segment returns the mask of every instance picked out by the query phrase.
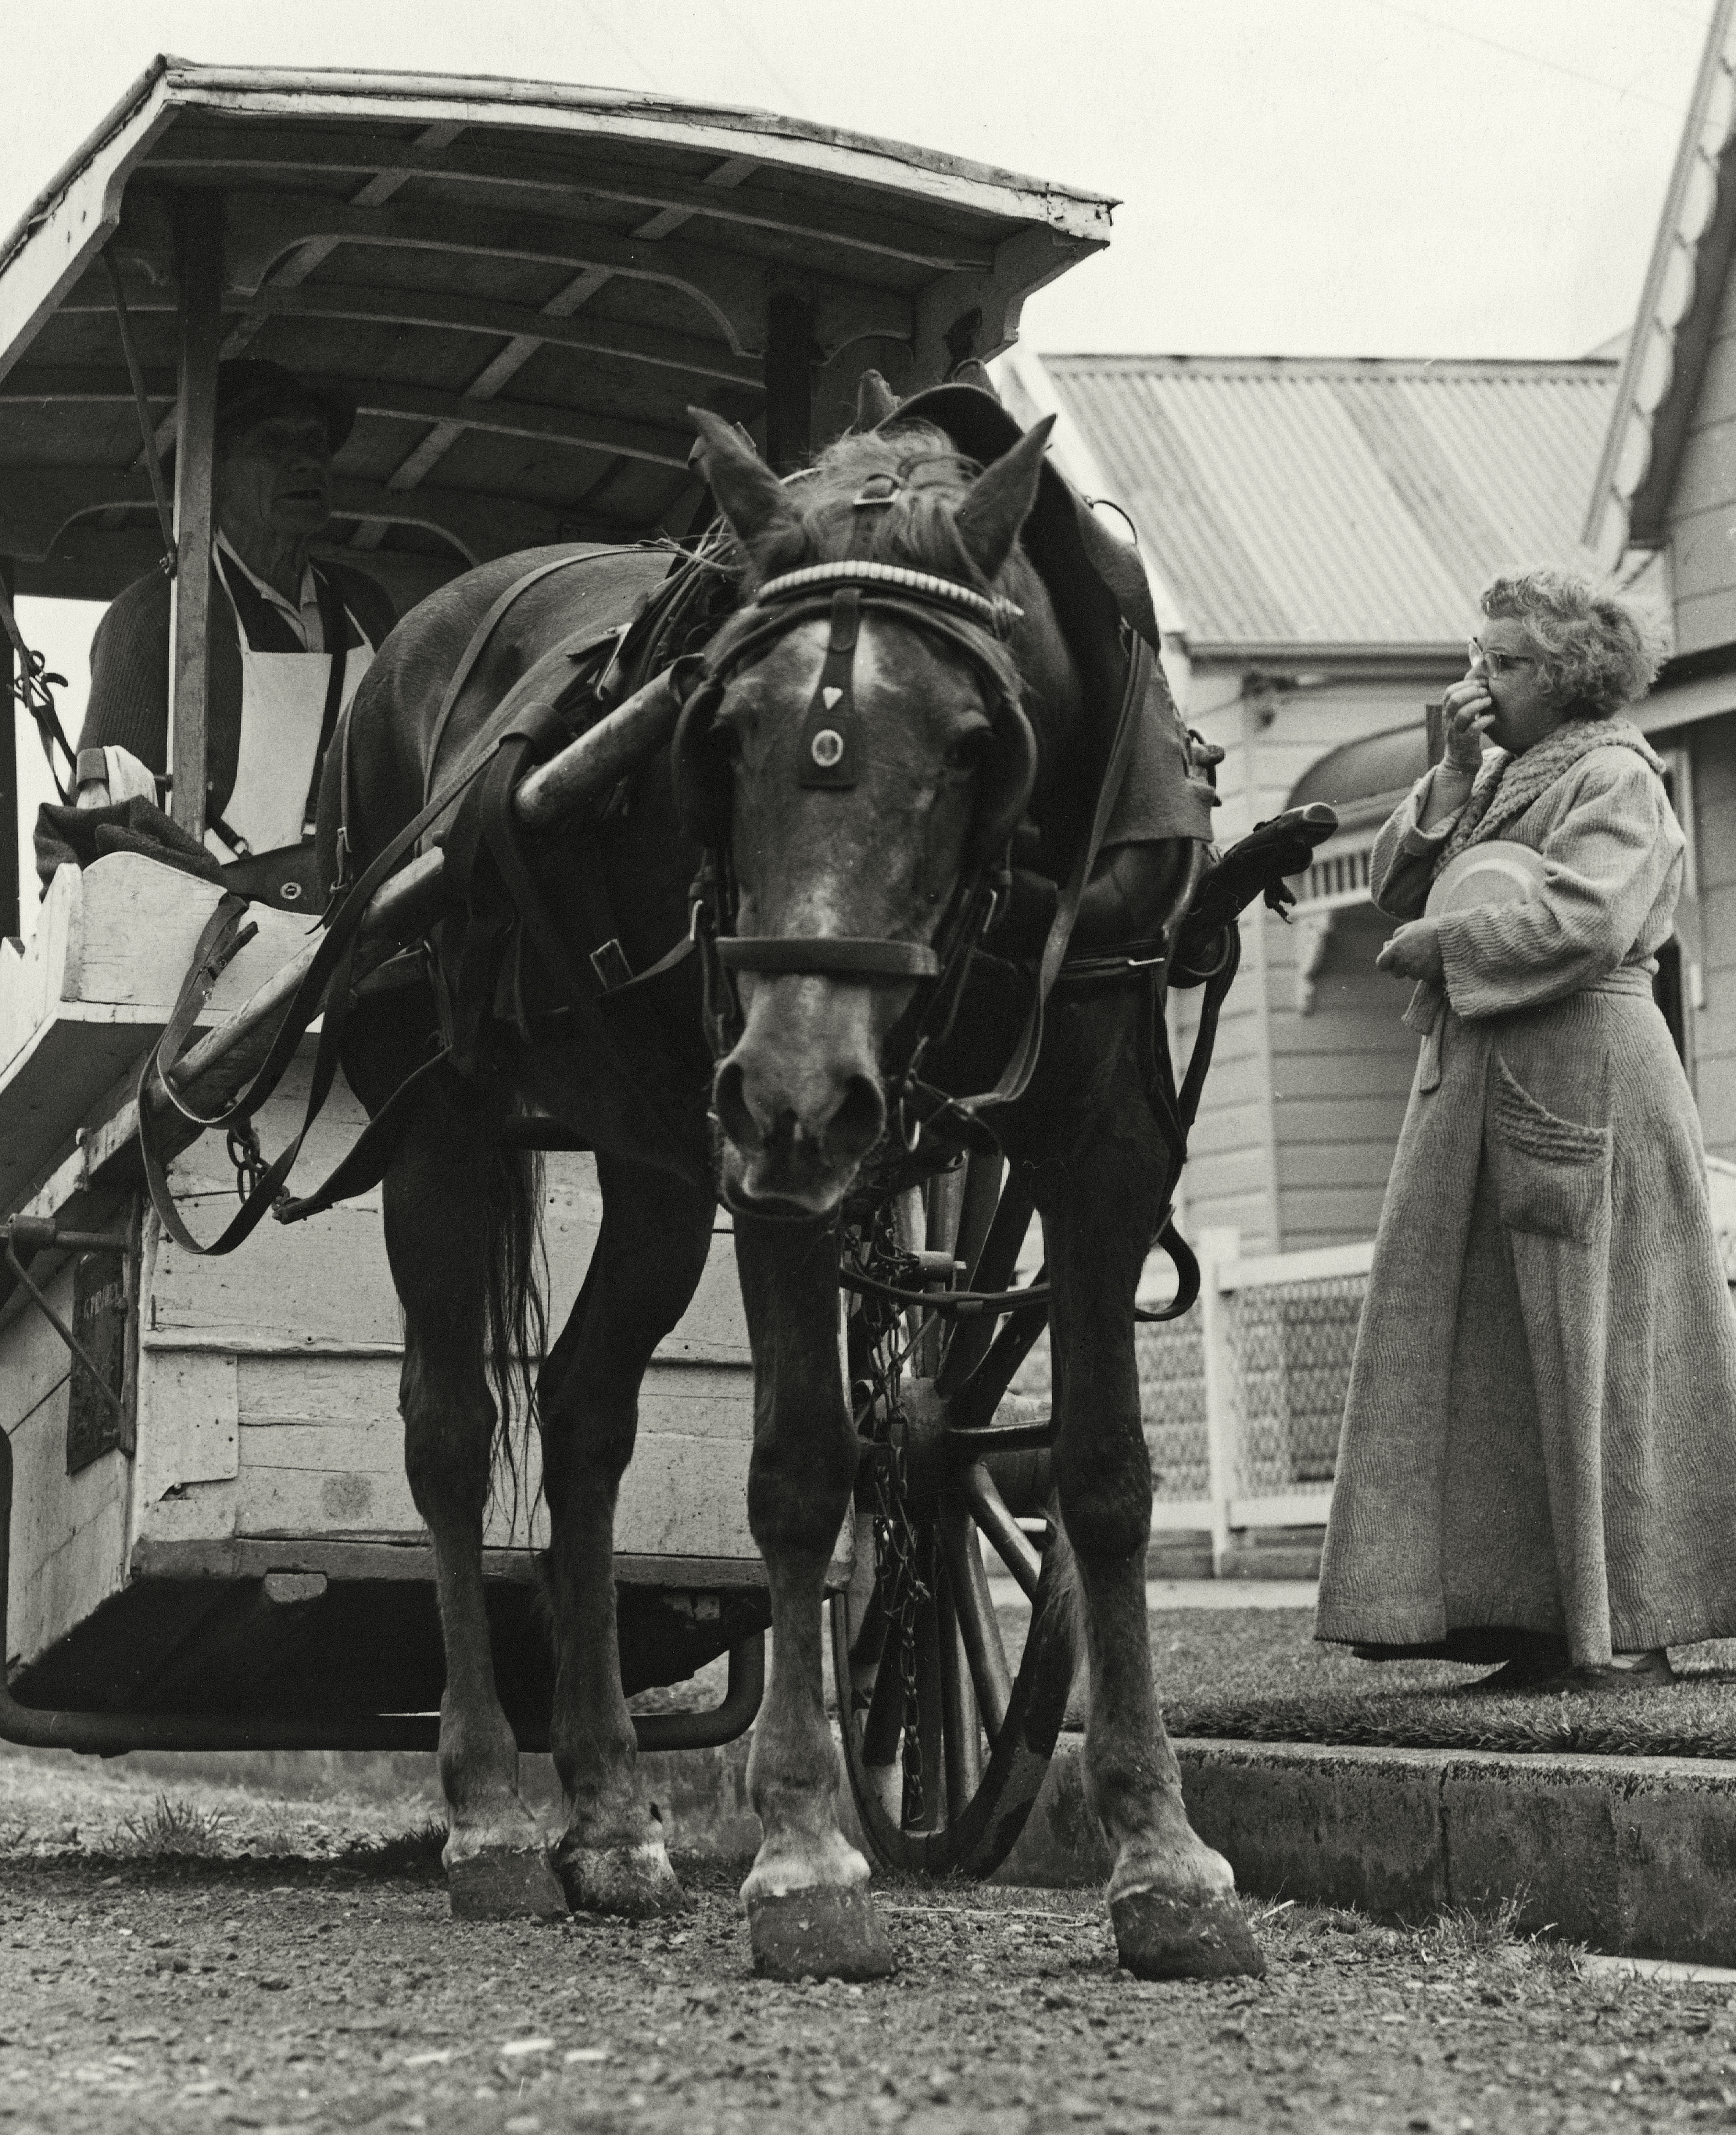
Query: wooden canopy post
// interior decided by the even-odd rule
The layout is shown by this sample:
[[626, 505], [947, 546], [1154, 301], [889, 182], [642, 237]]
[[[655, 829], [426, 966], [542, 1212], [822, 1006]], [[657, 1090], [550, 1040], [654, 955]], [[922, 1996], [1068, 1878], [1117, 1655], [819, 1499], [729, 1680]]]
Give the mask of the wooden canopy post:
[[[20, 801], [15, 688], [17, 679], [15, 652], [9, 636], [0, 630], [0, 937], [22, 936], [21, 884], [18, 859]], [[0, 557], [0, 591], [9, 603], [15, 598], [16, 571], [11, 558]]]
[[812, 452], [812, 381], [816, 353], [813, 307], [794, 292], [774, 292], [769, 300], [765, 368], [767, 460], [774, 471], [783, 475], [810, 462]]
[[179, 310], [177, 444], [174, 493], [174, 535], [179, 564], [172, 595], [169, 758], [173, 820], [196, 839], [204, 834], [207, 752], [208, 633], [211, 574], [209, 561], [214, 529], [213, 474], [217, 364], [221, 339], [224, 221], [222, 196], [201, 189], [176, 196], [174, 224]]

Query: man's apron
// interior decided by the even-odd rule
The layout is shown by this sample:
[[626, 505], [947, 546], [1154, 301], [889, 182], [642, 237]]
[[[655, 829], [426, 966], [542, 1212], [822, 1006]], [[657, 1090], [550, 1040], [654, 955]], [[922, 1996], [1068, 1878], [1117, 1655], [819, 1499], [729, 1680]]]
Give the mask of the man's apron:
[[313, 908], [317, 902], [312, 842], [305, 835], [318, 799], [312, 791], [315, 765], [375, 655], [364, 632], [360, 644], [344, 648], [349, 616], [332, 583], [317, 574], [324, 634], [333, 651], [259, 651], [250, 646], [225, 569], [216, 569], [235, 620], [242, 671], [241, 720], [235, 780], [222, 813], [206, 831], [206, 848], [226, 864], [225, 874], [244, 895], [290, 909]]

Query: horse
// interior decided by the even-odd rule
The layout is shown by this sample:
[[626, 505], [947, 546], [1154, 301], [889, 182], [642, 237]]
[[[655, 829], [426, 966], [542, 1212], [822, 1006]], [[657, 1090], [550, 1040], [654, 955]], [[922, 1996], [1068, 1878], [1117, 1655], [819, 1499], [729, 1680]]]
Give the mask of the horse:
[[[743, 1888], [757, 1968], [776, 1976], [879, 1977], [894, 1963], [861, 1856], [839, 1829], [839, 1764], [823, 1705], [820, 1626], [826, 1570], [854, 1489], [861, 1446], [839, 1364], [838, 1221], [847, 1197], [920, 1179], [944, 1132], [911, 1146], [910, 1032], [1011, 903], [1006, 854], [1021, 823], [1061, 882], [1089, 836], [1136, 650], [1126, 632], [1081, 646], [1020, 536], [1045, 482], [1045, 423], [980, 466], [869, 374], [855, 426], [797, 477], [780, 480], [737, 428], [696, 409], [700, 466], [731, 542], [721, 610], [670, 745], [638, 765], [584, 859], [564, 829], [531, 840], [528, 862], [554, 927], [586, 941], [599, 857], [625, 961], [641, 971], [691, 932], [705, 951], [706, 995], [652, 988], [613, 1018], [550, 1000], [532, 931], [442, 925], [429, 955], [443, 1028], [463, 1072], [434, 1082], [384, 1175], [384, 1236], [405, 1326], [400, 1394], [409, 1483], [431, 1540], [448, 1666], [438, 1755], [450, 1828], [444, 1854], [455, 1912], [555, 1917], [571, 1909], [649, 1917], [683, 1904], [657, 1819], [640, 1799], [616, 1649], [611, 1528], [643, 1373], [700, 1281], [720, 1197], [730, 1211], [755, 1379], [748, 1517], [769, 1577], [773, 1656], [748, 1771], [764, 1839]], [[1122, 1963], [1144, 1978], [1262, 1970], [1226, 1861], [1190, 1828], [1154, 1686], [1143, 1591], [1152, 1493], [1134, 1368], [1134, 1290], [1179, 1168], [1147, 1096], [1163, 1026], [1150, 974], [1054, 994], [1021, 1088], [1006, 1085], [992, 1129], [1041, 1214], [1053, 1294], [1055, 1499], [1089, 1671], [1084, 1783], [1114, 1859], [1108, 1897]], [[553, 555], [508, 558], [462, 576], [410, 614], [386, 643], [356, 696], [342, 782], [328, 765], [319, 817], [322, 864], [377, 854], [481, 736], [512, 685], [553, 646], [623, 625], [668, 568], [668, 556], [625, 549], [551, 569], [502, 613], [502, 594]], [[594, 1149], [605, 1214], [584, 1287], [534, 1389], [550, 1534], [546, 1576], [556, 1669], [550, 1742], [564, 1791], [564, 1828], [552, 1850], [517, 1789], [517, 1747], [497, 1692], [483, 1600], [481, 1538], [497, 1447], [541, 1342], [534, 1161], [511, 1124], [528, 1112]], [[932, 1106], [988, 1080], [1031, 1029], [1026, 986], [1007, 980], [917, 1048]], [[1176, 838], [1106, 854], [1094, 880], [1159, 932], [1185, 904], [1202, 847]], [[345, 1068], [371, 1111], [421, 1058], [429, 1033], [399, 1012], [356, 1017]], [[1181, 731], [1155, 664], [1145, 663], [1160, 715]]]

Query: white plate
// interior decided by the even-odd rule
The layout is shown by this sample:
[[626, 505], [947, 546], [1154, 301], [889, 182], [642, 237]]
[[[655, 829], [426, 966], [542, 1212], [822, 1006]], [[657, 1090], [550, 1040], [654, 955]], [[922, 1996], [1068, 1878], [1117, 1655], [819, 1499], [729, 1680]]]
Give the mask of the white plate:
[[1431, 887], [1424, 910], [1431, 917], [1473, 908], [1524, 902], [1539, 894], [1545, 879], [1545, 864], [1541, 855], [1532, 848], [1511, 841], [1493, 840], [1470, 848], [1448, 864]]

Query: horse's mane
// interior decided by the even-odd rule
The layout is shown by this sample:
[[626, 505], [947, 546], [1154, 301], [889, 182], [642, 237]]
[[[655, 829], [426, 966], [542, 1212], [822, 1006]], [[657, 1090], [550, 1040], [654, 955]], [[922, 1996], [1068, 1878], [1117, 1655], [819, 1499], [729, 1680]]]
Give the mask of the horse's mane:
[[[788, 483], [786, 493], [799, 516], [795, 522], [776, 528], [754, 545], [754, 568], [765, 579], [852, 552], [872, 560], [937, 574], [982, 591], [987, 583], [959, 535], [953, 515], [982, 469], [934, 425], [914, 421], [883, 431], [846, 434], [825, 450], [812, 468]], [[891, 475], [900, 485], [890, 506], [858, 510], [853, 501], [875, 475]]]

